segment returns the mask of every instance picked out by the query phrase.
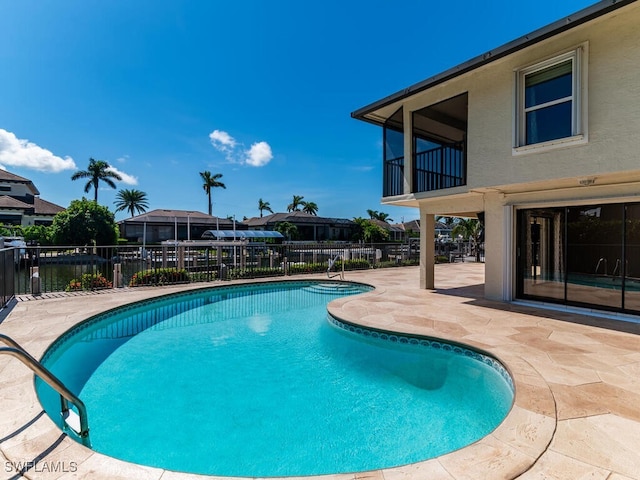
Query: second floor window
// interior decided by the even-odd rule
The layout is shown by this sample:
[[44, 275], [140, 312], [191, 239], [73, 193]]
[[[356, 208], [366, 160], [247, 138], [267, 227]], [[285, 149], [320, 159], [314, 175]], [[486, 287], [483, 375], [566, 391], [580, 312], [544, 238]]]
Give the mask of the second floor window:
[[582, 100], [581, 96], [582, 88], [580, 65], [580, 48], [552, 59], [522, 70], [517, 73], [517, 96], [518, 100], [516, 136], [516, 148], [532, 145], [548, 145], [558, 141], [564, 141], [583, 134], [581, 115]]

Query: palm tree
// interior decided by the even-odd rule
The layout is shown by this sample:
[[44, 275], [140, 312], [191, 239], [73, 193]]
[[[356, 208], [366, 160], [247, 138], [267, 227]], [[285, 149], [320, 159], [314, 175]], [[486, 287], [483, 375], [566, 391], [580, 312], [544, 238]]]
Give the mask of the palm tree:
[[273, 213], [273, 211], [270, 206], [270, 202], [264, 202], [260, 197], [258, 204], [258, 208], [260, 212], [260, 216], [262, 219], [263, 215], [263, 211], [267, 211], [271, 213]]
[[439, 222], [449, 227], [453, 227], [456, 222], [456, 217], [446, 216], [436, 216], [435, 219], [436, 222]]
[[368, 214], [370, 219], [376, 219], [379, 213], [378, 211], [370, 209], [367, 209], [367, 214]]
[[287, 206], [287, 212], [300, 211], [300, 206], [304, 206], [305, 202], [303, 200], [304, 196], [293, 195], [293, 199], [291, 203]]
[[316, 203], [314, 202], [304, 202], [304, 206], [302, 210], [304, 212], [311, 215], [317, 215], [318, 207]]
[[134, 216], [134, 212], [144, 213], [148, 207], [147, 197], [146, 193], [135, 189], [121, 189], [116, 195], [116, 201], [114, 202], [116, 206], [116, 212], [126, 210], [130, 212], [132, 217]]
[[389, 217], [389, 214], [382, 212], [381, 211], [378, 215], [377, 219], [388, 223], [393, 222], [393, 219]]
[[370, 217], [370, 219], [377, 220], [389, 223], [393, 221], [393, 219], [389, 218], [389, 214], [383, 212], [379, 212], [375, 210], [367, 209], [367, 213]]
[[87, 194], [93, 186], [94, 190], [94, 200], [97, 204], [99, 183], [102, 181], [111, 187], [115, 189], [116, 185], [112, 179], [118, 180], [122, 180], [121, 176], [111, 169], [110, 165], [106, 162], [101, 160], [96, 160], [90, 157], [88, 169], [84, 171], [81, 170], [74, 173], [71, 178], [74, 181], [83, 178], [88, 178], [89, 180], [85, 186], [84, 190]]
[[199, 172], [202, 180], [203, 180], [203, 190], [207, 193], [208, 199], [208, 213], [211, 217], [212, 211], [211, 189], [220, 187], [226, 189], [226, 185], [223, 183], [218, 181], [223, 175], [219, 173], [212, 175], [210, 171], [202, 171], [204, 172]]
[[452, 235], [456, 237], [459, 233], [464, 238], [472, 241], [474, 246], [475, 251], [476, 261], [480, 262], [480, 247], [479, 249], [480, 238], [482, 234], [482, 225], [478, 219], [474, 219], [460, 218], [456, 225], [452, 231]]
[[295, 240], [298, 236], [298, 231], [297, 226], [289, 222], [279, 222], [275, 225], [274, 230], [280, 233], [288, 239], [286, 240]]

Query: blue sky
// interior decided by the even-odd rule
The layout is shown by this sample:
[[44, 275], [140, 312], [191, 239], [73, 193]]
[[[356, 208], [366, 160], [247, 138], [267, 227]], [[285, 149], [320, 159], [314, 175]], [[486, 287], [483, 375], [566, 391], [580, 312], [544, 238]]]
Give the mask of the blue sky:
[[[220, 173], [227, 188], [213, 190], [213, 214], [217, 216], [256, 217], [259, 198], [269, 202], [274, 211], [285, 211], [294, 194], [317, 203], [319, 216], [352, 218], [366, 215], [367, 208], [388, 213], [396, 222], [418, 218], [418, 210], [381, 205], [381, 128], [351, 119], [350, 112], [586, 7], [594, 2], [573, 0], [503, 0], [446, 2], [369, 0], [308, 2], [297, 0], [172, 1], [26, 0], [0, 0], [0, 167], [34, 181], [43, 198], [66, 208], [72, 200], [84, 196], [82, 180], [71, 182], [73, 172], [86, 169], [90, 157], [106, 161], [124, 177], [117, 189], [134, 188], [147, 193], [150, 209], [160, 208], [207, 211], [207, 198], [198, 172]], [[99, 192], [99, 203], [113, 209], [116, 191], [104, 185]], [[117, 220], [128, 215], [119, 211]]]

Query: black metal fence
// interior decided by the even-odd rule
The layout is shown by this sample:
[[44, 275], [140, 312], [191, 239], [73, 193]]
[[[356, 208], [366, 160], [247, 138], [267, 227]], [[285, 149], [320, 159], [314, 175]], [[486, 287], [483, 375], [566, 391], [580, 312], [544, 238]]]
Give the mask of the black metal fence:
[[88, 247], [28, 247], [20, 249], [6, 249], [8, 259], [0, 267], [3, 273], [3, 285], [14, 287], [10, 295], [33, 294], [67, 291], [77, 291], [197, 282], [280, 276], [309, 273], [326, 273], [330, 264], [332, 273], [344, 271], [419, 264], [418, 243], [392, 244], [320, 244], [296, 243], [280, 245], [222, 242], [206, 244], [202, 242], [184, 242], [173, 245]]
[[[418, 265], [420, 256], [418, 238], [405, 243], [361, 244], [336, 243], [326, 244], [313, 243], [267, 244], [254, 244], [243, 242], [182, 242], [174, 245], [85, 247], [33, 247], [0, 249], [0, 300], [4, 305], [16, 295], [95, 290], [125, 287], [153, 286], [195, 282], [223, 281], [313, 273], [329, 273], [334, 276], [343, 270], [348, 271], [414, 265]], [[479, 252], [467, 242], [454, 242], [443, 244], [436, 242], [436, 262], [477, 261], [484, 261], [484, 248]]]
[[0, 308], [6, 307], [10, 300], [14, 298], [16, 293], [16, 270], [15, 266], [18, 262], [19, 258], [14, 257], [19, 254], [14, 248], [0, 249]]

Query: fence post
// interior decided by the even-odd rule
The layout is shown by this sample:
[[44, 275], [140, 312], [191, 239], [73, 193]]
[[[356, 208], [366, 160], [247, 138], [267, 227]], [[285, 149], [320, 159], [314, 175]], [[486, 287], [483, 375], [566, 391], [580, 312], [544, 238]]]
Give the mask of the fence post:
[[114, 264], [113, 275], [113, 288], [118, 288], [123, 287], [123, 277], [121, 271], [121, 265], [120, 263], [116, 263]]
[[31, 285], [31, 295], [41, 295], [42, 291], [41, 290], [41, 280], [39, 276], [39, 266], [33, 266], [30, 273]]
[[180, 245], [177, 249], [176, 270], [181, 270], [185, 268], [185, 247]]

